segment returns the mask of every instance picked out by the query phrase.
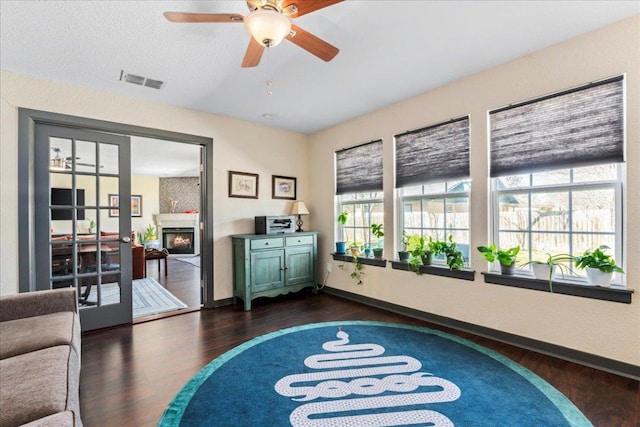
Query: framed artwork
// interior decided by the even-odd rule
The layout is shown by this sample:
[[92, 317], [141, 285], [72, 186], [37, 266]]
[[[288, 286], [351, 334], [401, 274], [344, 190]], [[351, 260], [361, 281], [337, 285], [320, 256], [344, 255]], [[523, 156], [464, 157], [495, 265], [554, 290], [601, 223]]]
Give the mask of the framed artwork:
[[142, 215], [142, 195], [132, 195], [131, 198], [131, 216], [134, 217], [141, 217]]
[[257, 174], [233, 171], [229, 171], [229, 197], [246, 198], [251, 198], [258, 199], [258, 193], [259, 175]]
[[277, 176], [273, 175], [272, 178], [272, 199], [279, 199], [296, 200], [296, 178], [294, 177]]
[[[131, 195], [131, 217], [142, 217], [142, 195]], [[119, 207], [119, 195], [115, 194], [108, 194], [109, 202], [109, 206], [115, 207]], [[109, 209], [109, 217], [119, 217], [119, 209]]]

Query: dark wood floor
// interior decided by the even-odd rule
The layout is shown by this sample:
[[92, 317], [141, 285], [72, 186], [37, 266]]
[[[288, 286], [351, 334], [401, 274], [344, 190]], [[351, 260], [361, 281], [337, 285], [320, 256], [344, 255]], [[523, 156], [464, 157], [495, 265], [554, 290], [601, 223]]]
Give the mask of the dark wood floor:
[[[425, 326], [450, 332], [497, 351], [535, 372], [567, 396], [589, 419], [595, 427], [640, 427], [640, 384], [635, 381], [476, 336], [451, 330], [321, 293], [317, 295], [304, 291], [299, 293], [271, 299], [259, 299], [254, 302], [252, 311], [246, 313], [240, 305], [198, 311], [152, 321], [85, 334], [82, 339], [81, 410], [85, 426], [155, 426], [169, 402], [187, 381], [209, 362], [223, 353], [254, 337], [283, 328], [315, 322], [343, 320], [375, 320]], [[171, 275], [164, 282], [177, 296], [180, 285], [173, 286]], [[188, 296], [182, 294], [181, 299], [186, 300]]]

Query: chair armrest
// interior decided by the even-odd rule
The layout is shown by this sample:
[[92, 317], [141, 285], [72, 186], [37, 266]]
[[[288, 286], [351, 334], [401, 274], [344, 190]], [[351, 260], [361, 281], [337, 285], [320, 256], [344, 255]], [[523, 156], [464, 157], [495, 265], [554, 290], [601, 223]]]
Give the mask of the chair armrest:
[[0, 297], [0, 321], [6, 321], [59, 312], [69, 311], [78, 312], [78, 300], [75, 288], [63, 288], [56, 289], [8, 295]]

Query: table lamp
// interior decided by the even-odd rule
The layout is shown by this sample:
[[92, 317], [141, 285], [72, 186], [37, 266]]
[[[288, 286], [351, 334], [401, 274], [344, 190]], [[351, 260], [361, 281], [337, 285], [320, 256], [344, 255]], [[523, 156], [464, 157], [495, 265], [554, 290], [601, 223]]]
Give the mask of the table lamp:
[[297, 228], [296, 232], [303, 232], [302, 226], [303, 222], [300, 215], [306, 215], [310, 214], [304, 202], [305, 201], [295, 201], [290, 212], [291, 215], [297, 215], [298, 217], [296, 222]]

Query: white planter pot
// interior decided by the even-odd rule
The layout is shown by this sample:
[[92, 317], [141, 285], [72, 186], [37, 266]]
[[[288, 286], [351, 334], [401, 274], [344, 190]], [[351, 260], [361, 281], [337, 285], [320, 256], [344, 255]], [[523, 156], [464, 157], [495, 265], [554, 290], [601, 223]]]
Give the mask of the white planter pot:
[[607, 273], [600, 270], [596, 268], [586, 267], [585, 269], [587, 276], [588, 280], [588, 284], [594, 286], [600, 286], [609, 287], [610, 285], [613, 273], [611, 272]]
[[533, 273], [536, 279], [540, 280], [544, 280], [548, 281], [552, 278], [555, 272], [555, 265], [543, 264], [539, 264], [531, 263], [532, 267]]

